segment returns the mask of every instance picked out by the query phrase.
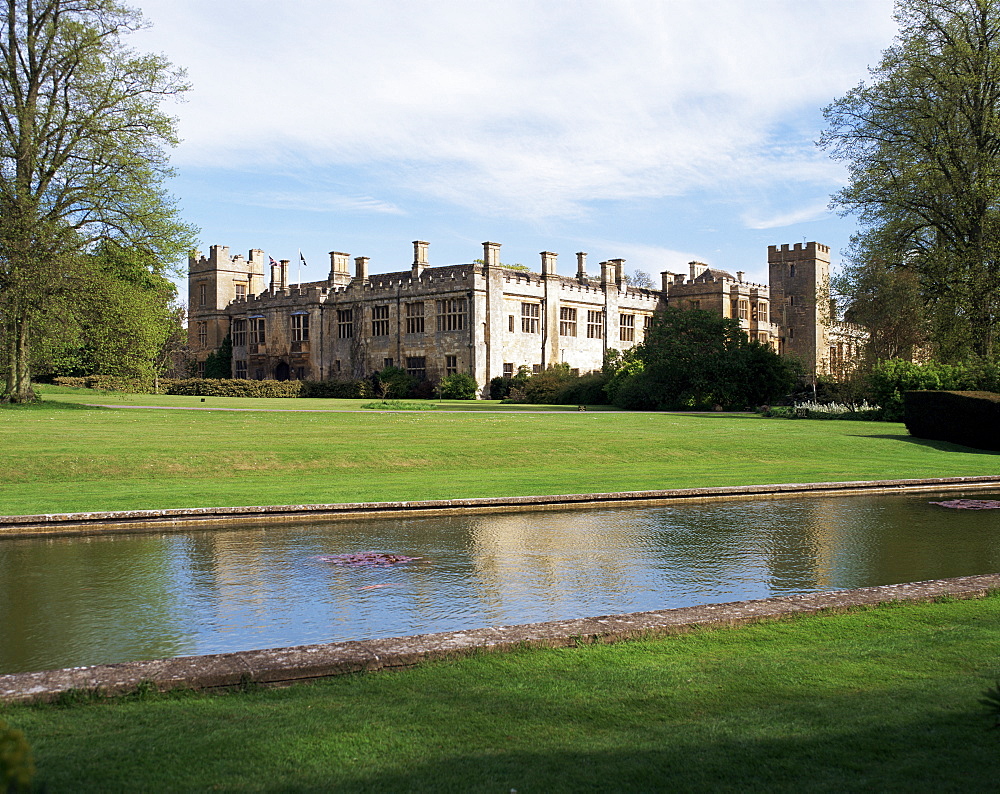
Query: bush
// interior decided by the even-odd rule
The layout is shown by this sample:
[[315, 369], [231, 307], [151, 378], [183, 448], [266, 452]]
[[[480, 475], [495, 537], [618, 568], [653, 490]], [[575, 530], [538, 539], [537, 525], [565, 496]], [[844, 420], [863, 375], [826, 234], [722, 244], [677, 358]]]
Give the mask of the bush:
[[608, 381], [608, 377], [601, 372], [597, 372], [575, 377], [564, 385], [556, 395], [555, 400], [556, 404], [571, 405], [589, 404], [594, 405], [608, 404], [608, 399], [605, 390], [605, 385]]
[[220, 379], [190, 378], [179, 380], [161, 381], [161, 389], [164, 394], [181, 395], [232, 397], [277, 398], [300, 397], [303, 389], [303, 381], [254, 380], [248, 379]]
[[[87, 376], [85, 377], [57, 377], [52, 380], [57, 385], [78, 388], [88, 388], [101, 391], [113, 391], [127, 393], [153, 393], [153, 381], [149, 380], [120, 378], [109, 376]], [[166, 381], [160, 380], [161, 385]]]
[[435, 397], [436, 387], [434, 383], [430, 381], [418, 381], [411, 390], [410, 396], [417, 399], [432, 399]]
[[371, 377], [373, 394], [384, 399], [397, 399], [415, 396], [413, 392], [418, 383], [417, 379], [401, 368], [393, 366], [388, 366]]
[[570, 367], [566, 364], [559, 364], [550, 367], [543, 371], [528, 378], [524, 385], [524, 392], [527, 402], [538, 404], [556, 404], [556, 397], [563, 388], [576, 377], [572, 373]]
[[360, 380], [334, 381], [302, 381], [300, 397], [346, 399], [364, 399], [372, 396], [372, 389], [369, 380]]
[[490, 380], [489, 389], [489, 395], [491, 400], [503, 400], [509, 396], [513, 381], [512, 379], [501, 376], [497, 376]]
[[1000, 394], [988, 392], [939, 391], [909, 391], [904, 393], [904, 419], [908, 432], [915, 437], [949, 442], [979, 449], [1000, 451]]
[[444, 399], [465, 400], [472, 400], [476, 399], [478, 390], [478, 385], [473, 377], [466, 373], [455, 373], [444, 378], [439, 385], [440, 398]]
[[8, 791], [13, 792], [27, 790], [35, 773], [35, 768], [31, 749], [22, 732], [11, 728], [0, 719], [0, 791]]

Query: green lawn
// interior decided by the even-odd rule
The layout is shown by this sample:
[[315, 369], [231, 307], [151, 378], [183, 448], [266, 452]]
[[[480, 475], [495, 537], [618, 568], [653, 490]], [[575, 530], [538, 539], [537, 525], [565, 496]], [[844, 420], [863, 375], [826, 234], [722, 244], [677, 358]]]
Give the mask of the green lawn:
[[63, 706], [6, 707], [0, 715], [27, 735], [39, 761], [37, 781], [48, 793], [97, 791], [444, 791], [448, 792], [705, 791], [936, 791], [996, 791], [1000, 774], [1000, 736], [978, 699], [1000, 674], [1000, 596], [982, 600], [900, 605], [615, 645], [479, 656], [402, 671], [344, 677], [306, 686], [218, 695], [187, 693]]
[[[87, 408], [79, 405], [80, 394], [48, 394], [40, 405], [0, 408], [0, 515], [109, 510], [401, 500], [621, 491], [683, 487], [1000, 474], [1000, 455], [947, 444], [912, 439], [900, 424], [860, 422], [763, 419], [754, 415], [693, 415], [560, 411], [533, 413], [510, 411], [449, 413], [433, 411], [394, 413], [377, 411], [337, 412], [200, 411]], [[154, 397], [104, 395], [103, 402], [150, 402]], [[254, 406], [309, 405], [309, 400], [257, 400]], [[202, 407], [199, 397], [165, 397], [175, 405]], [[323, 407], [342, 402], [323, 400]]]

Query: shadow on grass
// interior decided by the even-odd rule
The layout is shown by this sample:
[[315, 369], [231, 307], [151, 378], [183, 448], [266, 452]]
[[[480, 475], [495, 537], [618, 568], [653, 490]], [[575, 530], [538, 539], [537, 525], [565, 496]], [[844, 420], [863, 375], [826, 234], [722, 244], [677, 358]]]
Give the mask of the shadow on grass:
[[591, 791], [750, 792], [995, 791], [1000, 768], [1000, 757], [995, 736], [979, 725], [974, 740], [951, 743], [957, 736], [969, 734], [968, 723], [985, 723], [980, 715], [966, 713], [885, 730], [885, 725], [849, 733], [790, 735], [763, 740], [677, 741], [655, 748], [640, 748], [611, 751], [538, 753], [502, 751], [455, 757], [415, 765], [393, 774], [300, 778], [292, 783], [294, 790], [322, 790], [333, 784], [338, 791], [376, 792], [395, 791], [461, 791], [466, 792], [525, 791], [568, 792]]
[[853, 434], [853, 437], [864, 438], [881, 439], [904, 442], [935, 449], [941, 451], [967, 453], [986, 455], [1000, 455], [1000, 451], [975, 448], [944, 441], [918, 438], [907, 434]]
[[[446, 736], [427, 756], [412, 746], [399, 757], [400, 737], [420, 730], [419, 718], [394, 732], [381, 726], [385, 743], [367, 744], [360, 738], [374, 726], [331, 721], [326, 729], [309, 734], [273, 735], [265, 714], [245, 745], [222, 743], [219, 727], [206, 723], [194, 728], [201, 738], [185, 748], [176, 736], [158, 735], [147, 745], [118, 733], [114, 739], [97, 733], [66, 738], [57, 756], [42, 752], [38, 781], [54, 790], [97, 791], [127, 789], [129, 780], [143, 779], [145, 784], [177, 790], [193, 789], [380, 792], [446, 792], [713, 791], [740, 792], [995, 791], [1000, 772], [997, 734], [983, 713], [962, 708], [905, 722], [888, 713], [847, 720], [848, 725], [826, 725], [822, 705], [805, 706], [799, 718], [785, 712], [769, 724], [767, 707], [742, 713], [752, 724], [741, 725], [738, 714], [706, 724], [693, 714], [688, 727], [652, 719], [632, 746], [606, 747], [605, 737], [620, 745], [615, 724], [593, 723], [594, 715], [581, 715], [572, 743], [589, 749], [525, 750], [535, 737], [541, 746], [549, 744], [544, 733], [531, 736], [531, 724], [509, 724], [510, 735], [495, 734], [478, 752], [449, 751]], [[171, 770], [133, 779], [134, 766], [157, 767], [156, 756], [172, 759]]]
[[62, 411], [66, 410], [73, 411], [103, 411], [108, 409], [100, 406], [54, 401], [47, 401], [43, 399], [32, 403], [14, 404], [0, 402], [0, 410], [15, 411], [37, 412], [54, 411]]

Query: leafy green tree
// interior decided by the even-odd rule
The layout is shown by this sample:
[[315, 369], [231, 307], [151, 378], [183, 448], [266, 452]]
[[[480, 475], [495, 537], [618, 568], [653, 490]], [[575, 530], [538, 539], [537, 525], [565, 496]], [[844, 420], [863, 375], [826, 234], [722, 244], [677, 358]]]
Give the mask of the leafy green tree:
[[914, 273], [937, 356], [949, 362], [971, 357], [991, 360], [1000, 350], [1000, 108], [1000, 0], [897, 0], [895, 17], [899, 25], [898, 37], [871, 72], [871, 78], [825, 108], [828, 127], [820, 142], [834, 158], [849, 164], [850, 184], [833, 197], [834, 204], [858, 217], [863, 229], [854, 242], [855, 262], [876, 269], [886, 266]]
[[34, 338], [52, 329], [53, 307], [75, 293], [79, 304], [92, 263], [87, 256], [99, 242], [111, 240], [148, 254], [150, 262], [169, 263], [192, 246], [193, 229], [178, 220], [177, 210], [161, 186], [169, 173], [166, 150], [176, 143], [174, 120], [160, 109], [163, 100], [186, 90], [183, 73], [173, 69], [160, 55], [140, 55], [125, 47], [123, 38], [143, 25], [140, 13], [114, 0], [3, 0], [4, 24], [0, 30], [0, 336], [0, 363], [6, 374], [3, 399], [18, 402], [31, 400], [31, 350]]
[[614, 399], [616, 405], [624, 407], [678, 408], [710, 408], [718, 405], [728, 408], [743, 408], [769, 402], [786, 394], [795, 381], [795, 367], [775, 353], [771, 348], [747, 337], [736, 320], [705, 311], [668, 307], [654, 318], [643, 343], [635, 348], [634, 359], [642, 363], [641, 371], [634, 367], [633, 374], [620, 385]]
[[232, 378], [232, 342], [231, 337], [228, 333], [224, 338], [219, 348], [209, 354], [205, 361], [204, 378], [221, 379]]
[[176, 349], [176, 339], [181, 336], [182, 311], [176, 301], [176, 287], [159, 270], [148, 254], [134, 249], [123, 249], [114, 242], [106, 241], [99, 244], [93, 254], [81, 258], [72, 276], [79, 284], [79, 290], [67, 295], [53, 294], [36, 316], [39, 321], [32, 351], [32, 368], [35, 373], [46, 375], [100, 375], [147, 381], [155, 379], [170, 364], [166, 349]]
[[864, 345], [862, 362], [866, 370], [880, 361], [898, 358], [912, 360], [929, 343], [929, 329], [920, 292], [919, 275], [898, 260], [888, 264], [876, 250], [867, 253], [864, 243], [855, 237], [854, 253], [838, 275], [831, 280], [832, 290], [838, 294], [838, 303], [845, 321], [862, 326], [868, 335]]

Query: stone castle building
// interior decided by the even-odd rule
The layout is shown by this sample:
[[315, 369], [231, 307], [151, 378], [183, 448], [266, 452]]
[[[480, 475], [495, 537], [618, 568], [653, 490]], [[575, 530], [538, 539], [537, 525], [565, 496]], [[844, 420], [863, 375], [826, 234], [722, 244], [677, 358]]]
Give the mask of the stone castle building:
[[325, 281], [288, 285], [288, 260], [267, 262], [262, 250], [231, 256], [227, 246], [212, 246], [208, 258], [197, 253], [189, 259], [189, 343], [199, 367], [230, 333], [233, 346], [233, 377], [324, 380], [365, 377], [392, 364], [421, 379], [437, 381], [454, 372], [470, 373], [484, 390], [493, 377], [514, 375], [522, 365], [536, 372], [563, 362], [581, 373], [600, 369], [607, 349], [625, 350], [641, 342], [654, 314], [667, 305], [703, 309], [736, 319], [751, 337], [801, 361], [808, 372], [829, 373], [851, 357], [858, 343], [850, 331], [829, 326], [829, 247], [813, 242], [769, 247], [770, 285], [749, 283], [742, 276], [692, 261], [689, 274], [663, 273], [660, 290], [631, 286], [623, 279], [623, 259], [600, 262], [600, 274], [588, 274], [585, 252], [577, 253], [574, 276], [559, 275], [555, 252], [542, 252], [538, 273], [501, 265], [499, 243], [484, 242], [482, 259], [472, 263], [430, 267], [427, 242], [414, 241], [414, 261], [408, 270], [370, 275], [368, 257], [356, 257], [352, 274], [349, 253], [330, 252], [330, 271]]

